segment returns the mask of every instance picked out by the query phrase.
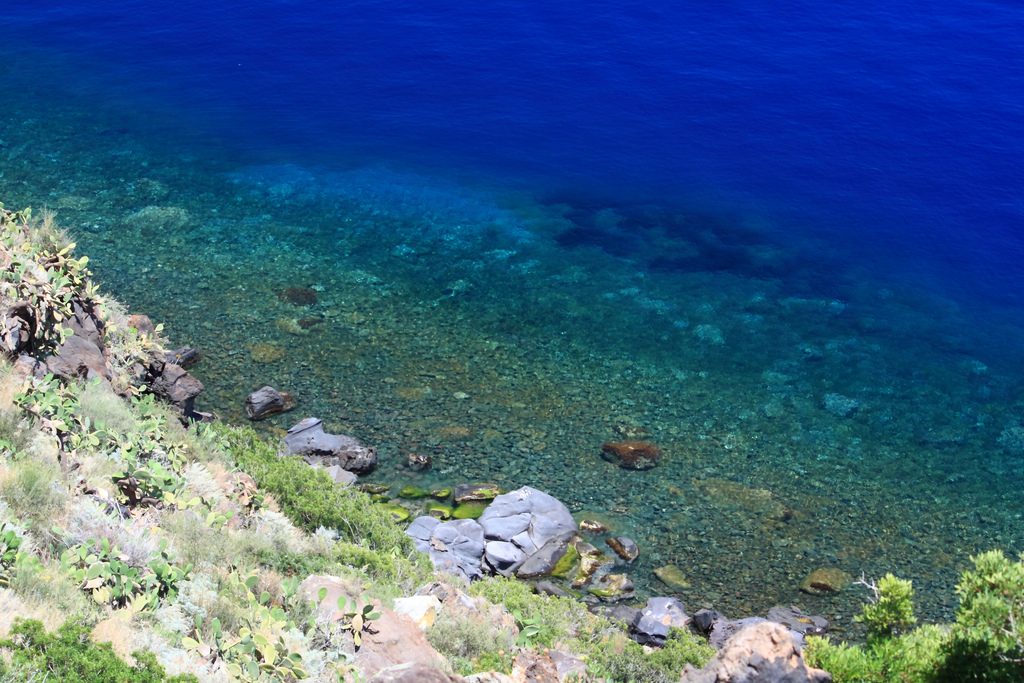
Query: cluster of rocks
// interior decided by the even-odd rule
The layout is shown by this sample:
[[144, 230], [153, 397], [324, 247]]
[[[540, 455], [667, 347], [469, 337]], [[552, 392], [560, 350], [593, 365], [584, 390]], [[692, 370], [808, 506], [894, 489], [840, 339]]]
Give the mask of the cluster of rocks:
[[[627, 576], [613, 572], [614, 567], [634, 561], [640, 552], [631, 538], [611, 536], [606, 541], [620, 559], [609, 563], [600, 551], [579, 536], [575, 521], [566, 506], [548, 494], [528, 486], [494, 497], [477, 520], [463, 519], [444, 521], [428, 515], [416, 518], [406, 530], [418, 549], [428, 554], [437, 570], [468, 580], [494, 574], [525, 579], [541, 579], [534, 585], [539, 592], [569, 595], [549, 578], [565, 578], [573, 588], [585, 588], [592, 608], [624, 623], [633, 640], [652, 647], [663, 646], [672, 628], [690, 628], [706, 636], [720, 654], [704, 669], [687, 671], [683, 681], [827, 681], [829, 675], [807, 667], [800, 656], [804, 635], [825, 633], [829, 624], [823, 617], [809, 616], [794, 607], [775, 607], [765, 616], [732, 620], [713, 610], [701, 610], [691, 618], [677, 597], [651, 597], [641, 609], [618, 602], [632, 596], [632, 585]], [[608, 531], [596, 521], [583, 523], [593, 531]]]
[[[115, 350], [108, 347], [106, 340], [106, 325], [93, 304], [81, 299], [72, 302], [72, 315], [62, 323], [62, 327], [70, 332], [55, 349], [44, 348], [37, 345], [35, 330], [39, 322], [33, 307], [24, 302], [16, 303], [3, 312], [0, 334], [0, 348], [24, 374], [41, 378], [49, 374], [68, 380], [77, 379], [98, 380], [109, 383], [116, 388], [128, 389], [124, 382], [117, 383], [114, 379], [127, 379], [127, 385], [145, 386], [157, 396], [177, 408], [185, 420], [204, 420], [212, 417], [195, 409], [196, 398], [203, 390], [203, 385], [186, 370], [200, 358], [197, 350], [185, 348], [167, 352], [162, 356], [139, 354], [131, 368], [116, 367]], [[144, 337], [156, 336], [156, 328], [146, 315], [131, 315], [126, 323]], [[117, 378], [118, 373], [128, 372], [128, 378]]]

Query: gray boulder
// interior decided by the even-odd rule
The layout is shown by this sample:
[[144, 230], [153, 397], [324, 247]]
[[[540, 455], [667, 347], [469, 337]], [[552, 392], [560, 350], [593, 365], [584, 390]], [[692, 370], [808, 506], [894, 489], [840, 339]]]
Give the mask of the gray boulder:
[[808, 635], [822, 635], [828, 632], [830, 624], [826, 617], [814, 615], [807, 615], [795, 606], [775, 606], [768, 611], [767, 620], [782, 624], [791, 630], [803, 636]]
[[527, 562], [543, 549], [547, 555], [544, 561], [552, 566], [561, 555], [567, 542], [576, 533], [576, 525], [567, 507], [551, 495], [530, 487], [523, 487], [514, 491], [497, 496], [484, 511], [479, 521], [487, 540], [511, 543], [523, 553], [523, 561]]
[[277, 390], [270, 386], [264, 386], [248, 395], [245, 405], [246, 414], [250, 420], [261, 420], [272, 415], [284, 412], [291, 409], [294, 405], [291, 395]]
[[436, 569], [470, 580], [481, 577], [483, 573], [481, 566], [485, 545], [483, 529], [475, 520], [465, 519], [442, 522], [431, 516], [421, 516], [414, 520], [406, 530], [406, 534], [413, 538], [415, 546], [421, 551], [427, 553]]
[[513, 543], [505, 541], [488, 541], [485, 545], [484, 558], [488, 566], [496, 573], [509, 577], [521, 563], [525, 557], [524, 553]]
[[377, 453], [375, 448], [364, 445], [356, 438], [344, 435], [335, 435], [326, 433], [323, 428], [322, 420], [314, 417], [307, 417], [289, 429], [284, 439], [286, 454], [302, 456], [308, 463], [328, 467], [336, 465], [355, 474], [366, 474], [373, 470], [377, 463]]
[[688, 664], [683, 672], [679, 683], [829, 683], [832, 679], [827, 672], [809, 667], [804, 660], [791, 632], [781, 625], [763, 620], [759, 623], [747, 626], [734, 634], [710, 662], [703, 668], [699, 670]]
[[685, 628], [691, 620], [685, 612], [684, 606], [678, 599], [669, 597], [653, 597], [648, 599], [646, 605], [635, 618], [631, 624], [631, 633], [634, 639], [641, 644], [659, 646], [664, 645], [671, 628]]

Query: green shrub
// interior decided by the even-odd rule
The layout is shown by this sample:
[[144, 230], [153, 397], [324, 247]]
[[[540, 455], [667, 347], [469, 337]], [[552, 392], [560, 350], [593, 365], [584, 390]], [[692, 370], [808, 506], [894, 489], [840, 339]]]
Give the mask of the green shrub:
[[0, 484], [0, 496], [9, 506], [11, 513], [35, 531], [47, 532], [63, 510], [67, 497], [62, 474], [57, 464], [30, 459], [24, 459], [8, 463], [6, 471]]
[[808, 637], [805, 655], [810, 663], [831, 673], [836, 683], [852, 682], [861, 683], [923, 683], [940, 680], [945, 666], [945, 649], [949, 640], [948, 629], [939, 626], [925, 625], [906, 634], [888, 639], [878, 639], [867, 647], [832, 643], [826, 638]]
[[451, 614], [447, 611], [441, 613], [426, 634], [429, 641], [434, 648], [447, 657], [460, 675], [468, 675], [482, 671], [495, 670], [507, 673], [511, 671], [512, 661], [515, 644], [515, 636], [495, 622], [482, 617], [473, 618], [462, 614]]
[[916, 622], [913, 606], [913, 590], [911, 581], [899, 579], [889, 572], [876, 585], [868, 584], [875, 594], [874, 600], [863, 607], [862, 614], [854, 618], [866, 625], [868, 641], [886, 639], [908, 631]]
[[998, 550], [984, 553], [972, 558], [974, 568], [963, 573], [956, 590], [961, 601], [948, 650], [946, 680], [1024, 681], [1024, 555], [1014, 563]]
[[118, 658], [108, 643], [96, 644], [89, 639], [89, 629], [81, 624], [68, 622], [54, 633], [47, 633], [39, 621], [17, 620], [11, 630], [10, 637], [0, 643], [10, 656], [10, 665], [2, 671], [8, 681], [26, 681], [51, 680], [69, 683], [198, 683], [195, 677], [186, 675], [169, 678], [152, 653], [138, 652], [133, 654], [137, 664], [130, 666]]
[[563, 639], [574, 638], [582, 634], [587, 634], [607, 625], [605, 621], [597, 618], [589, 612], [584, 604], [576, 600], [536, 594], [529, 583], [501, 577], [491, 577], [473, 583], [470, 587], [470, 594], [481, 596], [495, 604], [502, 604], [522, 623], [531, 622], [544, 624], [544, 630], [537, 634], [533, 642], [538, 645], [548, 647]]
[[271, 494], [294, 524], [310, 532], [320, 527], [336, 530], [340, 536], [334, 560], [340, 563], [363, 568], [371, 577], [414, 585], [427, 579], [432, 571], [426, 558], [414, 550], [410, 539], [383, 508], [374, 504], [368, 495], [351, 487], [340, 487], [322, 471], [309, 467], [302, 459], [279, 456], [274, 447], [262, 439], [252, 429], [215, 426], [215, 430], [224, 438], [225, 445], [236, 465], [254, 479], [261, 489]]

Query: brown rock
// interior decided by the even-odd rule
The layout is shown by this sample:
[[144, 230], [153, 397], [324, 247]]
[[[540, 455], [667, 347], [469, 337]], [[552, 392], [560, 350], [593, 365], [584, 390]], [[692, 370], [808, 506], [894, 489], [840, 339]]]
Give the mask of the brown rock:
[[[401, 664], [422, 666], [426, 669], [444, 670], [445, 664], [443, 657], [433, 649], [420, 629], [413, 621], [386, 608], [379, 607], [380, 617], [372, 622], [372, 631], [363, 631], [361, 647], [354, 654], [354, 664], [363, 678], [369, 679], [388, 668]], [[322, 617], [332, 620], [339, 620], [343, 615], [337, 608], [338, 598], [343, 595], [347, 600], [358, 599], [362, 594], [362, 587], [354, 581], [332, 576], [316, 575], [307, 578], [300, 586], [300, 593], [317, 605], [317, 611]]]
[[837, 568], [818, 568], [806, 576], [800, 585], [800, 590], [813, 595], [821, 595], [840, 591], [849, 586], [852, 580], [849, 574]]
[[698, 670], [689, 665], [683, 671], [680, 683], [829, 683], [832, 679], [827, 672], [807, 666], [792, 636], [783, 625], [767, 622], [762, 622], [744, 628], [731, 637], [713, 659], [702, 669]]
[[264, 386], [248, 395], [245, 404], [245, 410], [249, 419], [254, 421], [263, 419], [272, 415], [282, 413], [292, 409], [296, 405], [290, 393], [279, 391], [270, 386]]
[[307, 287], [290, 287], [279, 292], [278, 297], [282, 301], [297, 306], [310, 306], [317, 303], [317, 294], [315, 290]]
[[621, 468], [636, 470], [646, 470], [654, 467], [662, 455], [660, 448], [652, 442], [628, 440], [624, 441], [607, 442], [602, 445], [602, 453], [606, 460], [617, 463]]
[[111, 375], [104, 356], [102, 352], [98, 346], [84, 337], [73, 335], [66, 340], [57, 350], [55, 354], [46, 359], [46, 365], [49, 371], [56, 376], [68, 379], [82, 378], [86, 379], [101, 378], [109, 380]]
[[127, 322], [129, 327], [134, 328], [142, 335], [151, 335], [155, 333], [156, 328], [149, 316], [142, 314], [133, 314], [128, 316]]
[[629, 563], [631, 563], [637, 559], [639, 555], [639, 547], [633, 540], [628, 537], [622, 536], [606, 538], [606, 542], [619, 557]]
[[521, 652], [515, 657], [512, 674], [516, 681], [524, 683], [560, 683], [559, 673], [555, 664], [551, 657], [544, 653], [535, 652], [527, 650]]

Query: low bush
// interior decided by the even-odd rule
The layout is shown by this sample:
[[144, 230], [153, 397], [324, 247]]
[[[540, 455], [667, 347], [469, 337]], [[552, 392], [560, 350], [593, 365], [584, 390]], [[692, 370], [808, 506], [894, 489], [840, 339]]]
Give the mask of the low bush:
[[29, 681], [52, 680], [66, 683], [198, 683], [198, 679], [187, 675], [168, 677], [152, 653], [134, 652], [135, 665], [129, 665], [117, 657], [108, 643], [97, 644], [90, 641], [88, 628], [80, 624], [68, 622], [54, 633], [47, 633], [39, 621], [18, 620], [13, 627], [9, 638], [0, 642], [0, 647], [7, 651], [10, 664], [4, 664], [0, 658], [0, 673], [6, 681]]

